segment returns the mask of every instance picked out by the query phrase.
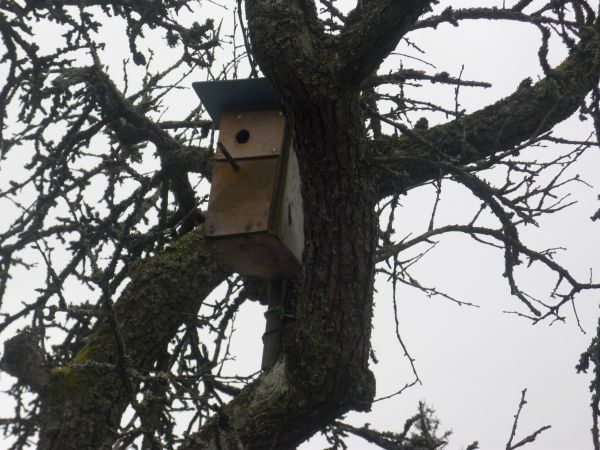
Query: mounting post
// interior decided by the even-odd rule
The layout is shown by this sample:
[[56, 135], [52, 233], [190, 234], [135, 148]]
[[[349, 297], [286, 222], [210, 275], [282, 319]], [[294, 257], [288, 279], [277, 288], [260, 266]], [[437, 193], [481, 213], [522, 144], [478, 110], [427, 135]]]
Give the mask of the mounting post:
[[270, 285], [268, 308], [265, 313], [266, 323], [266, 328], [262, 338], [263, 340], [262, 370], [268, 370], [273, 367], [281, 351], [282, 328], [284, 315], [285, 280], [281, 279], [272, 279]]

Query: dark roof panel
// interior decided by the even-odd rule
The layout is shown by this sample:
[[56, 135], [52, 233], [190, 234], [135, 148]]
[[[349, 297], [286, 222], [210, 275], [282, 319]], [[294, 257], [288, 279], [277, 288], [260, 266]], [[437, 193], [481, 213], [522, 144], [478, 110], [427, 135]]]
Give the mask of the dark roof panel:
[[216, 81], [196, 82], [192, 84], [203, 105], [211, 117], [216, 128], [220, 127], [220, 114], [223, 109], [240, 106], [261, 105], [271, 105], [278, 104], [278, 100], [269, 82], [266, 78], [255, 78], [251, 79], [241, 79]]

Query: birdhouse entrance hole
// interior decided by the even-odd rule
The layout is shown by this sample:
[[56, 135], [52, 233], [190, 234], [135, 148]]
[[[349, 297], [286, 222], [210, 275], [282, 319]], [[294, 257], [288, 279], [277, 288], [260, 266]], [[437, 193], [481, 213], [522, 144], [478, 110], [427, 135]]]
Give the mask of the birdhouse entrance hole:
[[235, 137], [236, 141], [241, 144], [248, 142], [250, 135], [249, 131], [245, 129], [241, 129], [243, 130], [238, 131]]

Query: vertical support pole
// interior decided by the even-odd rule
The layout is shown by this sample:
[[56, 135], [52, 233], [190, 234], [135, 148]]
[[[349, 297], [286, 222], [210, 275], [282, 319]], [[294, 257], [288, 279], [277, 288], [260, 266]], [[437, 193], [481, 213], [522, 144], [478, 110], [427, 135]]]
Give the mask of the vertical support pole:
[[285, 292], [285, 280], [281, 279], [275, 279], [271, 281], [269, 293], [268, 309], [265, 313], [266, 321], [266, 328], [262, 338], [263, 340], [262, 370], [268, 370], [273, 367], [281, 351], [281, 338]]

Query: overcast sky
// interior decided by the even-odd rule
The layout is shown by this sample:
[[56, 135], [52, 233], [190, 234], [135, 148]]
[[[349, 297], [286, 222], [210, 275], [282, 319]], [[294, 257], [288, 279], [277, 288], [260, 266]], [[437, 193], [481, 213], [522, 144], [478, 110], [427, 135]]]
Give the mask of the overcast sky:
[[[511, 297], [503, 273], [502, 253], [461, 236], [446, 236], [439, 239], [439, 245], [413, 270], [423, 284], [437, 287], [462, 300], [476, 303], [480, 308], [462, 307], [442, 298], [428, 298], [416, 290], [400, 287], [397, 294], [400, 332], [412, 356], [423, 384], [392, 399], [375, 403], [371, 414], [348, 414], [349, 421], [357, 426], [367, 422], [376, 429], [401, 430], [405, 419], [416, 413], [418, 401], [423, 400], [436, 409], [443, 430], [453, 429], [452, 449], [460, 449], [477, 439], [482, 449], [505, 448], [522, 388], [528, 388], [527, 401], [516, 437], [521, 438], [543, 425], [553, 425], [527, 449], [564, 450], [591, 450], [589, 376], [576, 375], [574, 368], [580, 353], [587, 348], [598, 319], [598, 293], [581, 294], [576, 304], [586, 336], [577, 327], [570, 311], [564, 311], [569, 319], [566, 323], [532, 325], [523, 319], [502, 312], [506, 310], [523, 310], [515, 298]], [[492, 89], [462, 88], [459, 99], [462, 107], [471, 111], [511, 93], [523, 78], [541, 76], [537, 55], [540, 33], [523, 25], [488, 21], [464, 24], [459, 27], [441, 26], [435, 31], [418, 32], [408, 37], [427, 53], [421, 55], [413, 49], [403, 47], [387, 61], [383, 70], [394, 69], [402, 62], [405, 66], [458, 76], [464, 64], [463, 78], [492, 82]], [[521, 235], [533, 248], [564, 247], [569, 251], [558, 253], [559, 261], [584, 280], [592, 267], [599, 273], [600, 225], [588, 219], [598, 207], [596, 199], [599, 190], [580, 185], [571, 190], [579, 203], [564, 212], [542, 220], [540, 228], [525, 229]], [[373, 345], [380, 362], [372, 367], [377, 377], [377, 397], [387, 396], [413, 380], [411, 369], [395, 337], [391, 285], [378, 276], [373, 337]], [[233, 349], [239, 354], [229, 369], [250, 373], [259, 368], [264, 307], [253, 303], [244, 306], [237, 319]], [[427, 186], [413, 190], [402, 200], [403, 207], [397, 214], [397, 235], [426, 231], [434, 198], [434, 188]], [[479, 204], [464, 190], [446, 181], [437, 221], [438, 225], [467, 222]], [[555, 279], [535, 266], [518, 275], [541, 298], [550, 294]], [[424, 84], [420, 89], [422, 98], [454, 108], [454, 91], [450, 88]], [[599, 151], [591, 149], [575, 168], [587, 182], [595, 183], [600, 162]], [[32, 298], [30, 275], [21, 272], [22, 278], [13, 280], [12, 298], [15, 302]], [[107, 39], [107, 51], [119, 69], [125, 46], [119, 40], [120, 32], [116, 27]], [[572, 119], [558, 126], [564, 137], [585, 138], [590, 125]], [[176, 109], [191, 109], [197, 103], [192, 90], [175, 93], [171, 114], [180, 117]], [[442, 1], [438, 7], [503, 6], [500, 1]], [[534, 158], [565, 151], [565, 147], [524, 152], [524, 157]], [[305, 450], [322, 449], [325, 442], [317, 437], [300, 447]], [[170, 52], [161, 53], [162, 44], [158, 42], [152, 46], [158, 57], [168, 60]], [[557, 63], [566, 53], [559, 47], [549, 55]], [[351, 449], [370, 449], [362, 440], [352, 440]], [[220, 13], [222, 9], [206, 1], [206, 11]], [[3, 211], [0, 228], [8, 226], [9, 213]], [[407, 56], [417, 56], [436, 66], [432, 68]], [[0, 385], [7, 386], [8, 376], [0, 374]], [[207, 76], [199, 72], [197, 79], [204, 80]]]

